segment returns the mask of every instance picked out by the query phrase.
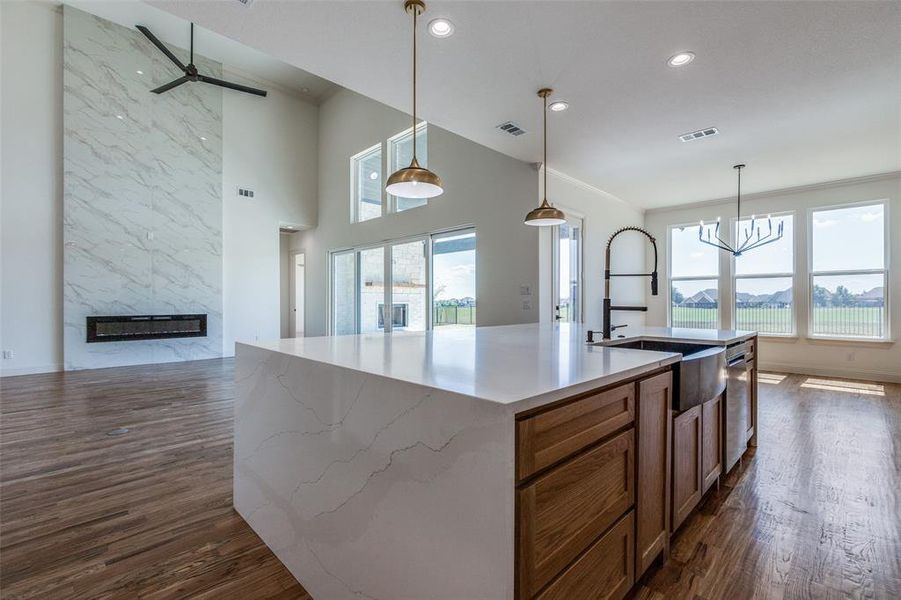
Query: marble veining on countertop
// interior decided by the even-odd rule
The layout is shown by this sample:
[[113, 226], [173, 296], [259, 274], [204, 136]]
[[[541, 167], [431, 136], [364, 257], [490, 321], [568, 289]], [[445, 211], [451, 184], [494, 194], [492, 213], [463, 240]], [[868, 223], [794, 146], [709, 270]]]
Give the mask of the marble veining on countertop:
[[440, 328], [426, 332], [403, 332], [297, 338], [247, 344], [279, 353], [448, 391], [523, 409], [529, 408], [524, 401], [556, 400], [562, 393], [576, 393], [642, 374], [678, 361], [681, 354], [586, 345], [586, 328], [577, 324], [525, 324], [493, 327]]

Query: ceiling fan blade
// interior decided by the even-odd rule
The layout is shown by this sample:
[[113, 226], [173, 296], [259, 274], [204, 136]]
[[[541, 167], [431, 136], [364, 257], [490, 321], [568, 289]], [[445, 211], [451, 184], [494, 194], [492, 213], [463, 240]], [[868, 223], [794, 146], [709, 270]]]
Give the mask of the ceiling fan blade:
[[186, 75], [180, 78], [174, 80], [150, 91], [153, 93], [160, 94], [183, 84], [191, 80], [191, 77]]
[[198, 75], [196, 80], [230, 89], [231, 89], [264, 97], [267, 96], [267, 91], [229, 82], [206, 76]]
[[142, 33], [162, 52], [174, 63], [175, 63], [181, 71], [186, 71], [186, 66], [146, 27], [141, 25], [137, 25], [136, 28]]

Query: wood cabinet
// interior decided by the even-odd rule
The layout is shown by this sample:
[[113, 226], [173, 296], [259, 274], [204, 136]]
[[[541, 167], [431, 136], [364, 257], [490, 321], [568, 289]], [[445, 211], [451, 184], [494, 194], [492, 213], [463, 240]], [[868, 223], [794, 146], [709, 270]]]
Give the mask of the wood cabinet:
[[670, 471], [669, 467], [671, 442], [670, 435], [671, 412], [673, 391], [672, 372], [665, 372], [638, 382], [636, 418], [637, 441], [636, 456], [636, 508], [635, 512], [636, 528], [635, 577], [639, 578], [659, 554], [667, 555], [669, 538]]
[[722, 473], [722, 455], [723, 402], [723, 395], [702, 404], [702, 463], [703, 483], [702, 492], [706, 492], [717, 480]]
[[587, 394], [547, 411], [516, 421], [517, 451], [517, 479], [521, 480], [602, 439], [606, 436], [633, 422], [634, 417], [635, 383], [630, 383], [610, 389]]
[[592, 449], [577, 455], [555, 468], [539, 476], [532, 482], [517, 491], [518, 525], [518, 585], [521, 597], [532, 597], [556, 576], [632, 506], [634, 499], [634, 431], [630, 429]]
[[702, 430], [702, 405], [698, 405], [677, 415], [673, 421], [673, 437], [672, 476], [673, 480], [672, 503], [672, 531], [676, 530], [697, 505], [703, 493], [702, 448], [703, 435]]
[[619, 600], [625, 596], [635, 582], [634, 563], [634, 513], [631, 511], [623, 517], [603, 536], [596, 542], [557, 579], [538, 596], [538, 600], [567, 600], [580, 599]]

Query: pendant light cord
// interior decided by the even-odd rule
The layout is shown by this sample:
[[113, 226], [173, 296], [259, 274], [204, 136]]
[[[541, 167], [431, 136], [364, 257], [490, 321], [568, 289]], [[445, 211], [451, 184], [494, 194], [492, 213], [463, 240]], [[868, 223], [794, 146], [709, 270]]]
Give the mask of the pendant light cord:
[[544, 178], [544, 196], [543, 200], [547, 201], [547, 177], [548, 173], [547, 160], [547, 95], [543, 95], [544, 110], [543, 115], [543, 144]]
[[412, 46], [413, 50], [412, 55], [413, 62], [412, 67], [412, 74], [413, 90], [412, 101], [413, 115], [412, 113], [413, 123], [412, 127], [413, 135], [413, 143], [412, 160], [416, 162], [416, 145], [417, 130], [416, 115], [417, 113], [416, 108], [417, 62], [417, 42], [416, 38], [417, 20], [417, 16], [420, 8], [414, 4], [412, 12], [413, 16], [413, 35]]
[[193, 21], [190, 25], [190, 58], [189, 63], [193, 65], [193, 59], [194, 37], [194, 26]]
[[738, 167], [738, 179], [737, 202], [737, 217], [740, 222], [741, 212], [741, 172], [742, 168]]

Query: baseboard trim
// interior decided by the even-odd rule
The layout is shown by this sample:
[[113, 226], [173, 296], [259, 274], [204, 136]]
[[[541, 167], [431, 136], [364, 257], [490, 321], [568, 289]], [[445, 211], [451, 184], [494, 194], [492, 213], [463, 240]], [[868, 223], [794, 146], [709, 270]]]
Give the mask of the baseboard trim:
[[888, 383], [901, 383], [901, 373], [867, 370], [830, 367], [826, 368], [801, 364], [781, 362], [777, 363], [768, 363], [761, 360], [759, 368], [762, 371], [831, 377]]
[[47, 365], [13, 368], [0, 368], [0, 378], [25, 375], [59, 372], [63, 370], [62, 364], [50, 364], [52, 365]]

